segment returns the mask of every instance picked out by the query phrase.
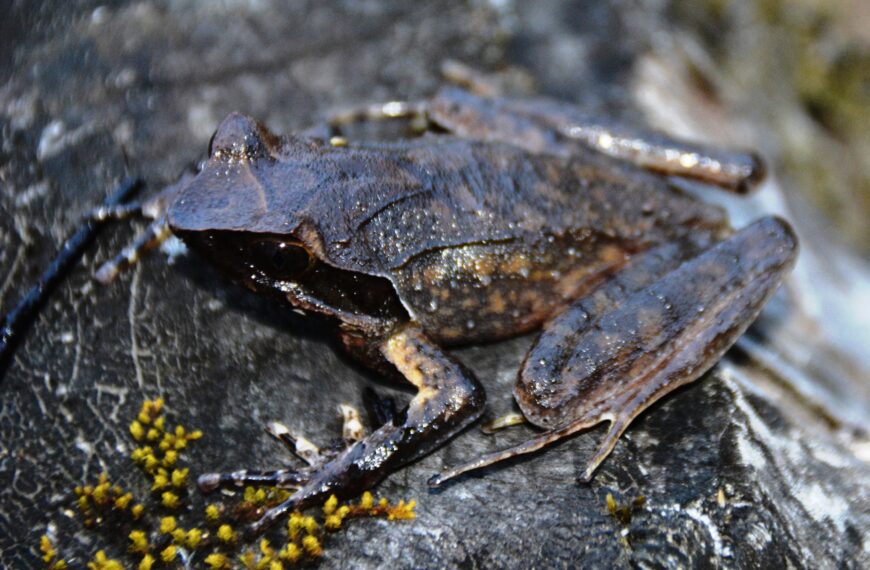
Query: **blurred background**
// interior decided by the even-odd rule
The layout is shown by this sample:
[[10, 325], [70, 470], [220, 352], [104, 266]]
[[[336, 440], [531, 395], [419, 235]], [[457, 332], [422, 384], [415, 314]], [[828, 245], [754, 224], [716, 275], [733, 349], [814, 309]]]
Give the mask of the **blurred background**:
[[[257, 117], [277, 133], [303, 129], [331, 110], [360, 103], [423, 98], [438, 89], [442, 61], [453, 59], [501, 79], [516, 93], [543, 95], [693, 140], [757, 150], [768, 162], [770, 176], [757, 194], [742, 200], [693, 184], [690, 190], [727, 207], [737, 227], [767, 212], [783, 215], [795, 224], [803, 246], [799, 266], [759, 321], [704, 384], [682, 391], [640, 419], [589, 488], [576, 486], [574, 473], [601, 433], [581, 437], [533, 459], [428, 495], [423, 481], [440, 466], [525, 439], [525, 428], [489, 439], [472, 430], [453, 445], [385, 482], [385, 492], [419, 498], [421, 517], [409, 528], [364, 525], [340, 536], [324, 566], [509, 566], [521, 560], [632, 566], [690, 565], [827, 567], [870, 564], [870, 267], [870, 3], [865, 0], [534, 1], [496, 0], [430, 2], [226, 0], [63, 1], [0, 0], [0, 313], [8, 310], [45, 267], [83, 214], [124, 175], [142, 175], [152, 193], [204, 157], [214, 127], [235, 109]], [[316, 327], [273, 312], [257, 299], [236, 292], [195, 259], [154, 256], [110, 288], [91, 287], [88, 274], [132, 236], [129, 227], [108, 231], [49, 303], [17, 352], [0, 389], [0, 562], [13, 568], [35, 565], [39, 535], [50, 529], [65, 552], [83, 562], [99, 542], [68, 517], [69, 488], [108, 469], [135, 487], [137, 479], [126, 457], [126, 423], [145, 396], [167, 395], [174, 413], [215, 434], [190, 460], [211, 468], [273, 465], [283, 459], [258, 433], [263, 421], [289, 418], [312, 432], [337, 423], [321, 388], [327, 380], [338, 398], [358, 403], [361, 386], [378, 381], [339, 357]], [[491, 415], [511, 410], [510, 386], [530, 338], [457, 352], [487, 384]], [[607, 493], [646, 496], [649, 507], [625, 527], [612, 522], [601, 502]], [[729, 506], [714, 500], [723, 488]]]

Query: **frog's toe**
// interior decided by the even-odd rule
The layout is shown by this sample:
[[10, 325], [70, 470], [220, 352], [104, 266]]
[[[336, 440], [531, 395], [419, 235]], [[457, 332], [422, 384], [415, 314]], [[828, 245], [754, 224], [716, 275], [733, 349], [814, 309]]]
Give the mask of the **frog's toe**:
[[518, 456], [535, 452], [575, 433], [589, 428], [611, 418], [600, 415], [592, 415], [587, 417], [582, 417], [561, 428], [548, 431], [510, 448], [481, 456], [463, 464], [448, 469], [431, 477], [428, 482], [429, 486], [435, 488], [440, 486], [448, 481], [466, 473], [479, 470], [513, 458]]
[[271, 422], [266, 425], [265, 432], [281, 443], [294, 455], [312, 467], [322, 464], [327, 459], [328, 451], [324, 452], [315, 444], [309, 439], [300, 433], [279, 422]]
[[264, 471], [241, 470], [225, 473], [208, 473], [200, 476], [197, 480], [197, 484], [202, 492], [209, 493], [223, 487], [242, 487], [250, 485], [257, 486], [274, 486], [280, 488], [299, 488], [309, 481], [309, 474], [304, 471], [281, 469], [282, 470]]
[[521, 413], [512, 412], [496, 418], [482, 425], [481, 430], [487, 434], [492, 434], [499, 430], [526, 423], [526, 418]]
[[354, 407], [347, 404], [340, 404], [338, 408], [343, 420], [342, 437], [345, 444], [349, 446], [365, 438], [365, 429], [362, 423], [359, 411]]

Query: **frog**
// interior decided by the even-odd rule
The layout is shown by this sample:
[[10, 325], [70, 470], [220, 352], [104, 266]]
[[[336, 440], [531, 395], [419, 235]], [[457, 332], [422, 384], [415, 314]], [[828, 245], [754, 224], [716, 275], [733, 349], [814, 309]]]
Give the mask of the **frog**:
[[[320, 503], [333, 495], [341, 499], [358, 495], [402, 467], [440, 447], [483, 416], [487, 396], [477, 377], [448, 351], [455, 346], [494, 342], [534, 332], [538, 334], [519, 369], [513, 395], [524, 419], [542, 431], [521, 444], [478, 457], [434, 475], [428, 483], [437, 487], [456, 477], [544, 447], [606, 421], [609, 428], [579, 478], [588, 482], [635, 418], [669, 393], [703, 376], [747, 329], [794, 265], [798, 251], [797, 235], [785, 219], [766, 215], [739, 230], [732, 228], [723, 209], [700, 199], [676, 182], [691, 178], [742, 195], [764, 178], [763, 162], [753, 153], [718, 149], [585, 114], [569, 103], [542, 98], [509, 98], [448, 86], [423, 102], [391, 102], [348, 110], [297, 134], [278, 136], [252, 117], [232, 112], [217, 128], [200, 172], [185, 176], [146, 205], [158, 222], [97, 275], [106, 282], [171, 232], [231, 280], [278, 303], [332, 321], [340, 344], [353, 358], [378, 374], [394, 377], [417, 389], [407, 406], [366, 436], [355, 413], [346, 410], [346, 448], [324, 452], [279, 423], [267, 430], [310, 464], [303, 468], [202, 474], [197, 481], [205, 493], [225, 486], [272, 485], [292, 490], [288, 500], [267, 510], [250, 528], [256, 535], [290, 512]], [[416, 125], [416, 136], [389, 141], [345, 136], [350, 124], [383, 119], [407, 120]], [[103, 216], [130, 213], [130, 207]]]

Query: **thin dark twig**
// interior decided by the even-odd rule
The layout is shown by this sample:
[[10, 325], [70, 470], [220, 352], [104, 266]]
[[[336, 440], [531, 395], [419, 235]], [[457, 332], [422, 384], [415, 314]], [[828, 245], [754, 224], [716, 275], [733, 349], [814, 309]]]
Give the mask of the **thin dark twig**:
[[[88, 219], [79, 228], [63, 245], [59, 253], [41, 276], [38, 281], [7, 314], [0, 329], [0, 381], [4, 376], [14, 349], [23, 336], [32, 320], [47, 298], [67, 272], [79, 259], [107, 220]], [[111, 195], [107, 197], [103, 204], [107, 209], [121, 204], [141, 186], [141, 179], [129, 178], [121, 182]]]

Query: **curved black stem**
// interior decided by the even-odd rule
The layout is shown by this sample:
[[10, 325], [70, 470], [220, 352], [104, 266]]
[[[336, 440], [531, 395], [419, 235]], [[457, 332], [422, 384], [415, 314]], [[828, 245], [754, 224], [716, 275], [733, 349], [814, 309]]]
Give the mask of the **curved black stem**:
[[[0, 381], [4, 377], [14, 349], [20, 341], [32, 320], [47, 298], [74, 263], [75, 264], [107, 220], [89, 218], [79, 228], [63, 245], [56, 257], [40, 277], [36, 284], [29, 289], [14, 308], [6, 314], [0, 329]], [[141, 187], [141, 180], [137, 178], [128, 178], [121, 182], [103, 203], [103, 207], [111, 208], [119, 205]]]

